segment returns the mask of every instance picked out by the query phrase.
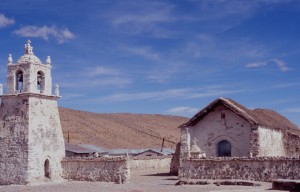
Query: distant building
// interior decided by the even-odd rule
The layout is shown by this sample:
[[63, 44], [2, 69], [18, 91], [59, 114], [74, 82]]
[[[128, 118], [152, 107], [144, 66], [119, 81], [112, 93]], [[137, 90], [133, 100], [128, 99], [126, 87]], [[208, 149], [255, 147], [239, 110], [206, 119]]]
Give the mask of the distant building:
[[80, 146], [72, 144], [66, 143], [65, 142], [65, 147], [66, 157], [92, 157], [94, 153], [94, 151], [90, 150]]
[[102, 156], [106, 154], [108, 153], [104, 150], [96, 146], [88, 144], [80, 144], [74, 145], [76, 144], [65, 143], [65, 147], [66, 157], [89, 157]]
[[193, 157], [194, 154], [205, 154], [206, 157], [218, 157], [227, 156], [240, 157], [245, 156], [249, 157], [272, 156], [299, 157], [300, 153], [300, 131], [298, 127], [287, 119], [273, 110], [263, 109], [255, 109], [251, 110], [230, 99], [222, 98], [218, 98], [196, 114], [187, 122], [180, 126], [181, 130], [181, 156], [184, 158], [188, 158]]
[[175, 153], [175, 150], [169, 148], [157, 149], [147, 149], [149, 148], [141, 149], [105, 149], [94, 145], [88, 144], [75, 144], [65, 143], [66, 158], [67, 157], [91, 157], [96, 155], [99, 156], [128, 156], [132, 157], [141, 156], [169, 156]]
[[107, 151], [103, 148], [90, 144], [78, 144], [78, 145], [94, 152], [95, 153], [101, 154], [102, 155], [107, 154]]
[[106, 155], [113, 156], [149, 156], [165, 156], [172, 155], [175, 151], [175, 150], [167, 148], [163, 148], [162, 152], [161, 149], [150, 149], [146, 148], [148, 149], [109, 149], [107, 150], [108, 154]]
[[159, 149], [149, 149], [142, 152], [134, 155], [135, 156], [167, 156], [171, 155], [175, 153], [175, 150], [167, 148], [163, 148], [163, 150]]
[[61, 161], [65, 155], [64, 142], [57, 105], [57, 100], [60, 98], [57, 84], [55, 90], [55, 94], [52, 94], [52, 90], [51, 61], [49, 55], [43, 65], [39, 58], [34, 55], [30, 40], [25, 45], [25, 53], [13, 64], [12, 54], [9, 54], [7, 68], [7, 93], [3, 95], [3, 88], [0, 84], [0, 95], [1, 99], [0, 114], [0, 146], [1, 150], [0, 163], [0, 184], [24, 184], [44, 181], [46, 177], [52, 180], [57, 180], [61, 179], [62, 173]]

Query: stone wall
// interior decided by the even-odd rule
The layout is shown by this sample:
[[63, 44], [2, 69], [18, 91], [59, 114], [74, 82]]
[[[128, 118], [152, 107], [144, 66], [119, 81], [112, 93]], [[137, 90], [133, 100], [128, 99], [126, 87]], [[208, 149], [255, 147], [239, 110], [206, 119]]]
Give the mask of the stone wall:
[[190, 138], [190, 133], [189, 129], [190, 128], [184, 127], [182, 128], [181, 129], [180, 146], [180, 158], [184, 159], [188, 159], [190, 156], [190, 147], [191, 143]]
[[228, 158], [206, 159], [184, 160], [182, 165], [179, 170], [179, 180], [190, 179], [239, 179], [244, 180], [267, 181], [271, 181], [275, 179], [293, 179], [300, 180], [300, 159], [296, 158], [264, 157], [247, 159], [249, 158]]
[[0, 179], [0, 185], [15, 184], [27, 184], [28, 182], [27, 170], [28, 164], [28, 132], [29, 116], [28, 97], [24, 96], [14, 97], [7, 97], [1, 96], [0, 119], [0, 172], [1, 170]]
[[300, 136], [289, 133], [284, 133], [283, 139], [284, 137], [283, 143], [284, 141], [285, 152], [288, 157], [293, 157], [300, 158]]
[[100, 157], [98, 158], [66, 158], [62, 161], [63, 173], [63, 177], [64, 179], [80, 181], [93, 181], [110, 182], [123, 183], [127, 181], [130, 177], [130, 164], [127, 158], [123, 157]]
[[177, 143], [175, 153], [174, 152], [173, 156], [171, 160], [170, 169], [170, 175], [174, 175], [178, 176], [178, 169], [180, 165], [180, 143], [181, 142]]
[[131, 159], [130, 160], [130, 168], [132, 171], [141, 170], [149, 170], [166, 169], [170, 169], [171, 159], [173, 157], [169, 156], [154, 156], [152, 157], [135, 157]]

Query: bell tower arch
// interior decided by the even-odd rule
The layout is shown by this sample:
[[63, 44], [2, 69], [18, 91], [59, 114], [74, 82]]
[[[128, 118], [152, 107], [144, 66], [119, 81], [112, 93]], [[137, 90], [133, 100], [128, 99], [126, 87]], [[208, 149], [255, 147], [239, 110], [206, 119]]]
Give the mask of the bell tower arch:
[[[12, 63], [12, 58], [11, 54], [9, 55], [7, 69], [8, 67], [7, 86], [8, 90], [7, 91], [8, 94], [32, 93], [37, 94], [52, 95], [52, 90], [51, 61], [50, 56], [48, 56], [44, 65], [39, 58], [34, 55], [33, 48], [29, 39], [25, 44], [24, 51], [24, 55], [19, 58], [15, 64]], [[22, 89], [19, 88], [22, 84]]]

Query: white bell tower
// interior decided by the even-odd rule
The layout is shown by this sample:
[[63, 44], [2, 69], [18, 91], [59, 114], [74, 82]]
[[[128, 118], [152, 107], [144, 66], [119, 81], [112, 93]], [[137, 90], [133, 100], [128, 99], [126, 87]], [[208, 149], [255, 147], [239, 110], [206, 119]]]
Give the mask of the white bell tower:
[[25, 43], [25, 54], [19, 58], [14, 65], [11, 53], [9, 54], [7, 68], [7, 94], [0, 94], [1, 101], [0, 110], [0, 168], [1, 172], [0, 177], [0, 185], [15, 184], [25, 184], [45, 181], [46, 180], [60, 180], [62, 172], [61, 161], [65, 154], [64, 142], [58, 109], [57, 101], [60, 97], [57, 89], [56, 95], [52, 95], [51, 58], [48, 56], [45, 64], [42, 64], [39, 58], [34, 55], [30, 40]]

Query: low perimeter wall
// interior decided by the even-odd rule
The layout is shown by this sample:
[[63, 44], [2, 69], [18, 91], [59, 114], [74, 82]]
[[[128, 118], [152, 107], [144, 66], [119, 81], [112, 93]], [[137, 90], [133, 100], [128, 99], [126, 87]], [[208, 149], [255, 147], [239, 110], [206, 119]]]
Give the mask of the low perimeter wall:
[[100, 158], [65, 158], [62, 162], [63, 174], [63, 178], [68, 180], [87, 181], [95, 181], [110, 182], [123, 183], [127, 181], [130, 177], [130, 167], [128, 159], [124, 157], [108, 157], [106, 158], [102, 157]]
[[154, 157], [135, 157], [131, 159], [130, 160], [130, 168], [132, 171], [143, 170], [149, 170], [166, 169], [170, 169], [171, 159], [171, 157], [162, 157], [156, 156]]
[[275, 179], [291, 179], [296, 180], [300, 179], [300, 159], [278, 158], [267, 157], [265, 158], [229, 158], [207, 159], [199, 159], [183, 160], [181, 165], [179, 169], [179, 180], [188, 179], [240, 179], [244, 180], [267, 181], [271, 181]]

